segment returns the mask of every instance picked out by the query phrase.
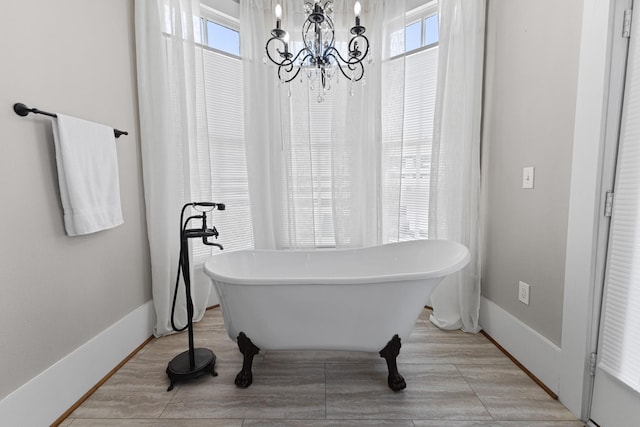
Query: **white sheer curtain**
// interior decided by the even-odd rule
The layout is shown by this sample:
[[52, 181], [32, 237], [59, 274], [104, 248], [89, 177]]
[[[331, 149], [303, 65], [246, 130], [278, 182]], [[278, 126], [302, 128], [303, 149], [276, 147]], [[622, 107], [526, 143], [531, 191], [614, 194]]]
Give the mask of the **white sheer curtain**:
[[[301, 75], [292, 83], [278, 83], [277, 69], [265, 59], [264, 47], [270, 31], [275, 25], [274, 10], [276, 2], [283, 7], [282, 27], [290, 31], [290, 46], [299, 47], [298, 33], [304, 18], [303, 1], [242, 0], [240, 11], [241, 39], [245, 78], [245, 107], [247, 162], [256, 248], [290, 248], [319, 247], [327, 239], [327, 246], [358, 247], [398, 240], [403, 159], [406, 58], [392, 55], [404, 52], [405, 0], [364, 3], [362, 17], [372, 48], [365, 73], [366, 85], [352, 84], [346, 79], [334, 81], [322, 104], [316, 102], [317, 92], [310, 91], [307, 76]], [[432, 322], [443, 328], [478, 332], [479, 288], [478, 222], [481, 89], [484, 30], [484, 0], [447, 0], [440, 3], [440, 35], [438, 83], [431, 168], [432, 172], [429, 197], [429, 238], [454, 240], [469, 246], [473, 260], [463, 272], [450, 278], [434, 292], [431, 302], [434, 308]], [[352, 15], [350, 2], [336, 2], [336, 40], [347, 40]], [[330, 217], [333, 234], [328, 238], [317, 234], [327, 228], [317, 225]], [[327, 123], [329, 116], [330, 131], [319, 126], [317, 122]]]
[[[179, 223], [181, 207], [191, 198], [191, 187], [205, 188], [210, 185], [206, 177], [211, 175], [199, 172], [195, 161], [197, 140], [207, 140], [207, 123], [197, 119], [198, 111], [202, 111], [204, 99], [198, 88], [202, 88], [203, 74], [201, 50], [196, 49], [195, 42], [198, 38], [199, 0], [136, 0], [135, 7], [136, 47], [144, 188], [152, 274], [152, 291], [157, 320], [154, 335], [159, 336], [171, 333], [171, 302], [173, 297], [179, 253]], [[192, 273], [192, 298], [194, 302], [194, 320], [200, 319], [204, 312], [211, 286], [206, 282], [196, 281]], [[183, 288], [181, 285], [176, 310], [176, 326], [185, 325], [187, 316]]]
[[433, 309], [432, 322], [443, 329], [461, 329], [468, 332], [479, 332], [478, 318], [480, 299], [479, 208], [480, 168], [480, 128], [485, 16], [485, 0], [440, 0], [440, 35], [438, 81], [434, 126], [429, 223], [429, 238], [455, 240], [467, 246], [471, 253], [471, 261], [465, 269], [447, 278], [434, 292], [431, 297]]
[[263, 65], [264, 44], [269, 31], [273, 8], [270, 1], [256, 0], [242, 0], [240, 4], [240, 49], [243, 61], [245, 121], [245, 139], [247, 167], [254, 233], [254, 243], [256, 248], [276, 248], [276, 230], [274, 226], [274, 210], [280, 202], [272, 197], [272, 181], [277, 183], [280, 178], [278, 173], [284, 166], [280, 157], [280, 118], [274, 101], [280, 99], [277, 95], [278, 88], [274, 86], [275, 76]]
[[[362, 83], [351, 84], [348, 80], [333, 86], [332, 95], [331, 149], [332, 191], [334, 234], [336, 247], [362, 247], [376, 245], [386, 242], [385, 230], [388, 225], [388, 210], [397, 208], [399, 193], [388, 186], [389, 178], [389, 152], [400, 152], [401, 138], [393, 138], [393, 131], [402, 134], [402, 119], [397, 126], [389, 126], [390, 117], [402, 117], [404, 108], [404, 57], [391, 62], [391, 58], [397, 50], [393, 43], [404, 43], [406, 0], [394, 0], [382, 2], [364, 2], [361, 22], [367, 29], [366, 35], [371, 47], [365, 67], [365, 75]], [[336, 6], [336, 27], [343, 30], [335, 37], [347, 41], [350, 35], [348, 30], [353, 24], [353, 2], [343, 1]]]
[[[353, 83], [338, 73], [331, 83], [332, 89], [323, 94], [324, 102], [317, 103], [319, 81], [311, 88], [307, 76], [302, 73], [292, 83], [279, 83], [276, 68], [270, 63], [265, 64], [265, 44], [271, 29], [275, 26], [274, 7], [279, 2], [283, 10], [282, 27], [289, 30], [291, 47], [295, 50], [301, 46], [299, 30], [304, 19], [304, 2], [296, 0], [242, 0], [240, 6], [241, 44], [245, 77], [245, 109], [247, 162], [256, 248], [298, 248], [323, 246], [350, 247], [368, 246], [381, 243], [382, 233], [383, 161], [382, 90], [383, 62], [390, 57], [392, 33], [404, 30], [405, 1], [364, 2], [361, 18], [372, 48], [365, 72], [365, 84]], [[336, 2], [334, 6], [337, 47], [346, 55], [346, 42], [354, 19], [352, 2]], [[327, 229], [334, 230], [331, 236], [324, 235]], [[330, 221], [334, 227], [326, 227], [325, 221]], [[403, 68], [399, 75], [404, 76]]]

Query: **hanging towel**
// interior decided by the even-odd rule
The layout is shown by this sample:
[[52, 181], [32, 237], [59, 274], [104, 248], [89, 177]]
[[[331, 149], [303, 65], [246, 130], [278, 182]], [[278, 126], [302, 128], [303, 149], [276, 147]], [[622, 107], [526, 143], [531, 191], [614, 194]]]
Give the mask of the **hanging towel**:
[[88, 234], [117, 226], [123, 223], [120, 199], [116, 146], [113, 128], [100, 124], [58, 113], [53, 125], [53, 129], [59, 184], [66, 232], [70, 236]]

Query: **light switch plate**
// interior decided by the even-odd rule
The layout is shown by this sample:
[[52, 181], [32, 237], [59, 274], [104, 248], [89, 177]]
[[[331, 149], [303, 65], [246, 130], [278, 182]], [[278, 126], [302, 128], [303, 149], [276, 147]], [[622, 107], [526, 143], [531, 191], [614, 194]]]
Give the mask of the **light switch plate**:
[[523, 169], [522, 184], [522, 188], [527, 189], [533, 189], [534, 187], [534, 167], [524, 167]]

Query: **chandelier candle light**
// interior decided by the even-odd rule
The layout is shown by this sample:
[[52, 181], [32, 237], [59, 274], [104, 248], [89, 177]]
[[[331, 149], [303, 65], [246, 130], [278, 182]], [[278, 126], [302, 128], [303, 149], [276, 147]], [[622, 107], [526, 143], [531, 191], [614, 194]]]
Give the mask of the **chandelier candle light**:
[[306, 18], [302, 26], [302, 48], [294, 55], [289, 49], [289, 34], [281, 28], [282, 8], [280, 4], [275, 6], [276, 27], [270, 31], [272, 36], [267, 42], [265, 49], [267, 58], [278, 67], [278, 77], [281, 82], [288, 83], [295, 79], [303, 69], [311, 83], [312, 91], [315, 81], [319, 78], [322, 91], [318, 96], [318, 102], [322, 102], [324, 94], [331, 88], [330, 81], [337, 71], [352, 82], [360, 81], [364, 75], [364, 67], [363, 62], [369, 51], [369, 41], [364, 35], [366, 28], [360, 25], [360, 18], [361, 6], [359, 0], [354, 4], [355, 24], [350, 30], [352, 36], [348, 44], [348, 53], [347, 58], [343, 57], [335, 46], [335, 31], [333, 17], [333, 0], [328, 0], [323, 4], [318, 0], [313, 3], [306, 2], [304, 6]]

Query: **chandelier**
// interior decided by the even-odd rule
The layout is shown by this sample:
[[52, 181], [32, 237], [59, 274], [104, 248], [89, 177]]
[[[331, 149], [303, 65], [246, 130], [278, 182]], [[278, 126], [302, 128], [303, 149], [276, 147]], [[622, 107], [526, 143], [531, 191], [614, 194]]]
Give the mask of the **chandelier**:
[[352, 36], [347, 44], [348, 52], [345, 59], [336, 47], [335, 32], [333, 16], [333, 0], [328, 0], [323, 4], [318, 0], [313, 3], [305, 2], [304, 6], [306, 18], [302, 26], [302, 41], [299, 51], [295, 54], [290, 51], [290, 42], [288, 32], [281, 28], [282, 8], [278, 3], [275, 8], [276, 27], [270, 31], [272, 36], [266, 43], [266, 55], [272, 63], [278, 66], [278, 77], [281, 82], [288, 83], [295, 79], [303, 70], [312, 83], [318, 79], [323, 92], [318, 95], [318, 102], [322, 102], [324, 93], [331, 88], [330, 81], [339, 72], [347, 79], [353, 82], [360, 81], [364, 75], [364, 68], [363, 61], [369, 52], [369, 40], [364, 36], [365, 28], [360, 23], [361, 4], [357, 0], [354, 6], [355, 24], [350, 30]]

